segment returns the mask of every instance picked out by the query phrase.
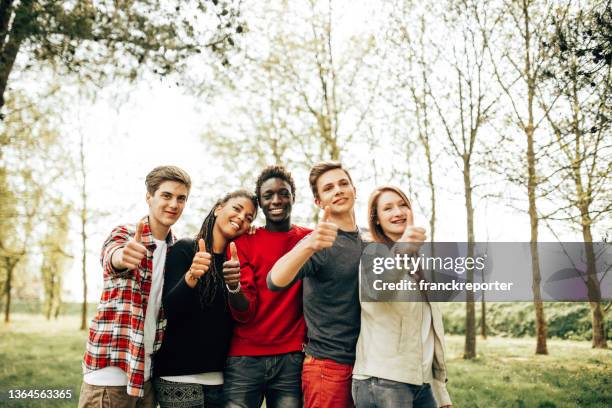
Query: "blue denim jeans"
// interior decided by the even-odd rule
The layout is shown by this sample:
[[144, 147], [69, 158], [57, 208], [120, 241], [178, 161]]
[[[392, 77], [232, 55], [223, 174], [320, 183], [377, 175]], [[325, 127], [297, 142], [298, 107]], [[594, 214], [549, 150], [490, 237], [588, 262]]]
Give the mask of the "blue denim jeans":
[[364, 380], [359, 380], [353, 379], [352, 388], [352, 393], [356, 408], [394, 408], [398, 407], [409, 408], [438, 408], [429, 384], [415, 385], [393, 381], [375, 377], [372, 377]]
[[154, 384], [160, 408], [223, 408], [223, 400], [222, 385], [206, 385], [168, 381], [160, 378], [156, 378]]
[[302, 407], [301, 376], [302, 365], [304, 356], [300, 351], [285, 354], [266, 356], [248, 356], [228, 357], [224, 374], [224, 386], [223, 390], [227, 408], [257, 408], [261, 406], [265, 397], [267, 408], [298, 408]]

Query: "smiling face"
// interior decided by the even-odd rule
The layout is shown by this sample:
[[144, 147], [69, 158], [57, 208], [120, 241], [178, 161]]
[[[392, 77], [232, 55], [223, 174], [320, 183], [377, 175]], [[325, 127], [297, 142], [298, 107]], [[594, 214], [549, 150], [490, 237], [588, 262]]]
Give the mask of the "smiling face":
[[255, 216], [255, 208], [251, 200], [245, 197], [234, 197], [229, 200], [215, 209], [215, 213], [216, 219], [214, 229], [218, 232], [228, 241], [240, 236], [248, 230]]
[[[159, 185], [158, 189], [153, 194], [147, 193], [146, 200], [149, 207], [149, 220], [153, 233], [159, 230], [164, 236], [167, 231], [180, 217], [184, 209], [188, 197], [189, 191], [185, 184], [174, 181], [165, 181]], [[155, 237], [159, 239], [163, 239], [163, 237]]]
[[262, 183], [260, 191], [259, 202], [266, 219], [266, 223], [277, 224], [290, 223], [291, 214], [294, 197], [291, 191], [291, 187], [289, 183], [281, 178], [274, 177], [268, 179]]
[[320, 175], [316, 183], [318, 197], [314, 202], [322, 209], [329, 205], [332, 214], [343, 214], [352, 211], [354, 206], [356, 191], [347, 174], [344, 170], [337, 168], [328, 171]]
[[384, 234], [393, 241], [397, 241], [402, 235], [406, 227], [413, 225], [413, 214], [409, 204], [398, 194], [392, 191], [384, 191], [379, 196], [377, 202], [376, 221], [380, 226]]

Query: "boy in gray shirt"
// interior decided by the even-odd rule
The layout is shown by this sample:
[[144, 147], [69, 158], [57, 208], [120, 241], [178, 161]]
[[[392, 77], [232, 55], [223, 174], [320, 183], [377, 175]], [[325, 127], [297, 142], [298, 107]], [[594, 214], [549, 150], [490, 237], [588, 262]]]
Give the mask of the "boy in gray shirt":
[[362, 247], [362, 241], [355, 223], [354, 208], [356, 190], [348, 173], [339, 162], [323, 162], [315, 165], [311, 170], [309, 180], [315, 199], [315, 204], [324, 210], [324, 214], [316, 229], [276, 263], [267, 277], [268, 287], [273, 290], [278, 290], [289, 286], [298, 279], [303, 278], [304, 313], [308, 329], [308, 343], [305, 348], [306, 355], [302, 375], [305, 407], [352, 407], [351, 387], [352, 369], [355, 357], [355, 348], [360, 326], [360, 309], [358, 295], [358, 270]]

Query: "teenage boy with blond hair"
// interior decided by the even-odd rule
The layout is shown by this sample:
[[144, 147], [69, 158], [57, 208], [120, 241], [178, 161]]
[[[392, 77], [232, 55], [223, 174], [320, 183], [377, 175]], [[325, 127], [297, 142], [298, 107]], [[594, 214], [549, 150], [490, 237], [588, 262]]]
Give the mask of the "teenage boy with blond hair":
[[176, 240], [170, 228], [180, 218], [186, 203], [191, 185], [190, 177], [186, 172], [176, 166], [160, 166], [152, 170], [146, 178], [148, 214], [135, 225], [121, 225], [113, 229], [103, 245], [101, 257], [104, 285], [98, 312], [91, 323], [83, 365], [84, 376], [79, 401], [79, 408], [107, 406], [118, 407], [152, 407], [156, 405], [154, 391], [150, 380], [152, 372], [151, 358], [161, 345], [166, 323], [161, 302], [166, 253]]
[[309, 181], [317, 206], [325, 211], [316, 229], [276, 263], [268, 275], [267, 282], [269, 288], [273, 290], [286, 289], [299, 279], [303, 279], [303, 304], [308, 336], [302, 374], [302, 385], [305, 407], [354, 407], [351, 395], [352, 370], [355, 359], [355, 349], [360, 327], [360, 308], [358, 294], [358, 272], [363, 243], [355, 222], [354, 209], [356, 191], [348, 172], [339, 162], [324, 162], [314, 165], [310, 172]]

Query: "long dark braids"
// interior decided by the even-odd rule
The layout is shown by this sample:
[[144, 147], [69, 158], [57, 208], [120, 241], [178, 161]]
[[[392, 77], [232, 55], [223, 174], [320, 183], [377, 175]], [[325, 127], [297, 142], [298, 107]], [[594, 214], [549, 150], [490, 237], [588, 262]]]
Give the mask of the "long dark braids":
[[[217, 218], [214, 211], [220, 206], [225, 205], [231, 198], [243, 197], [249, 199], [252, 203], [256, 212], [258, 207], [255, 195], [243, 189], [240, 189], [229, 193], [217, 201], [203, 221], [201, 228], [195, 238], [195, 252], [199, 251], [198, 243], [200, 239], [204, 240], [207, 251], [212, 255], [213, 253], [213, 231]], [[200, 279], [197, 284], [197, 288], [199, 295], [200, 303], [202, 307], [210, 306], [214, 300], [220, 288], [224, 296], [223, 286], [224, 278], [223, 280], [222, 270], [218, 270], [213, 258], [207, 272]]]

